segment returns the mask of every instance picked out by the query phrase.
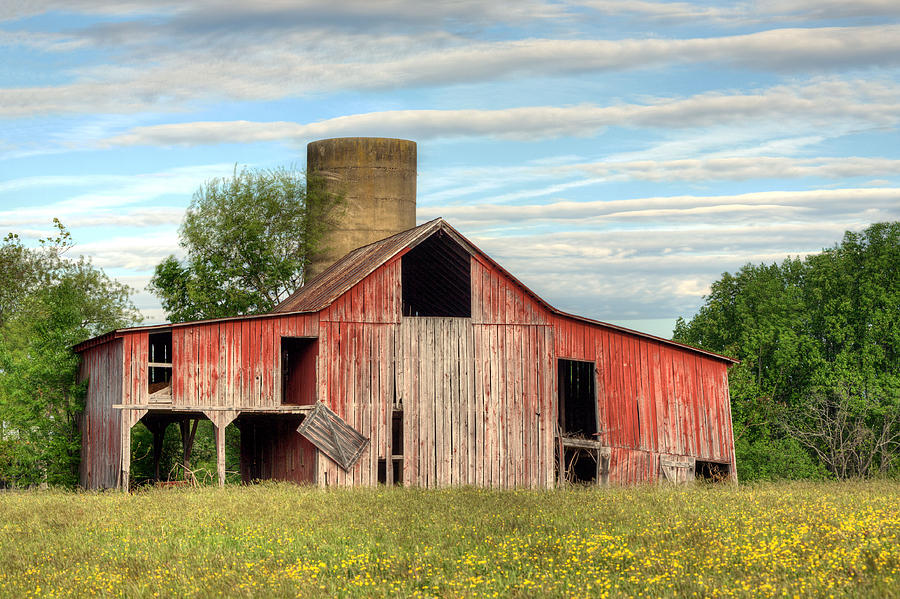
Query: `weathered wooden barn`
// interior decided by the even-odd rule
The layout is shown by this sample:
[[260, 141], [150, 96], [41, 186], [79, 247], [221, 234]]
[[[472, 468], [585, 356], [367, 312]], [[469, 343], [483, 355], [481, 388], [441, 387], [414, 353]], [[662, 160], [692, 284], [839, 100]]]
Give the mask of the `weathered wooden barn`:
[[[82, 377], [89, 381], [83, 424], [82, 485], [88, 488], [128, 487], [131, 427], [142, 421], [158, 438], [169, 424], [207, 418], [215, 425], [221, 481], [224, 474], [224, 429], [232, 421], [240, 426], [242, 479], [279, 479], [328, 485], [399, 484], [421, 486], [551, 487], [565, 480], [617, 484], [659, 480], [682, 481], [698, 476], [734, 478], [735, 466], [727, 371], [732, 359], [638, 332], [561, 312], [543, 301], [443, 220], [438, 219], [352, 251], [319, 274], [269, 314], [117, 330], [79, 344]], [[330, 408], [338, 419], [325, 416], [304, 434], [296, 432], [318, 402]], [[358, 433], [357, 443], [347, 440], [341, 420]]]

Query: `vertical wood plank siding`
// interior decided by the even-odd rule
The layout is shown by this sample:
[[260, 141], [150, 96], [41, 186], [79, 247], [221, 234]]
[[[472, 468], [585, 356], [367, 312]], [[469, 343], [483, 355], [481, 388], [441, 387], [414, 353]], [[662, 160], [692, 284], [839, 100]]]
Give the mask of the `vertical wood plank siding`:
[[[398, 364], [400, 359], [398, 338], [401, 309], [400, 260], [399, 256], [381, 266], [336, 300], [319, 315], [319, 351], [318, 360], [320, 396], [340, 417], [370, 440], [369, 447], [357, 464], [347, 473], [329, 459], [319, 458], [317, 480], [320, 484], [366, 486], [377, 485], [379, 460], [384, 460], [386, 466], [391, 464], [391, 437], [393, 408], [401, 402], [397, 392]], [[409, 413], [404, 413], [405, 421], [410, 419]]]
[[[551, 331], [549, 327], [514, 325], [475, 325], [467, 318], [408, 318], [400, 324], [400, 359], [403, 365], [398, 384], [404, 407], [404, 483], [429, 487], [460, 485], [481, 485], [499, 487], [540, 487], [553, 485], [553, 435], [555, 415], [544, 400], [551, 394], [549, 377], [527, 376], [528, 372], [550, 368]], [[504, 380], [502, 385], [485, 382], [489, 377]]]
[[109, 488], [117, 486], [121, 462], [121, 431], [119, 411], [112, 408], [114, 404], [122, 403], [123, 381], [127, 381], [128, 373], [123, 373], [123, 340], [115, 339], [83, 351], [79, 371], [79, 381], [88, 380], [85, 409], [81, 419], [82, 448], [80, 470], [81, 485], [88, 489]]
[[300, 422], [300, 417], [287, 415], [275, 416], [268, 415], [262, 416], [254, 415], [242, 418], [240, 422], [241, 438], [241, 473], [243, 482], [248, 483], [258, 480], [274, 479], [303, 483], [315, 482], [316, 448], [306, 439], [296, 432]]
[[[282, 396], [281, 363], [281, 337], [318, 337], [318, 314], [305, 315], [292, 315], [250, 320], [232, 320], [176, 326], [172, 328], [173, 388], [172, 404], [178, 406], [217, 406], [221, 407], [250, 406], [262, 407], [280, 405]], [[122, 339], [124, 346], [125, 393], [121, 404], [146, 404], [148, 400], [148, 333], [144, 331], [125, 332]]]

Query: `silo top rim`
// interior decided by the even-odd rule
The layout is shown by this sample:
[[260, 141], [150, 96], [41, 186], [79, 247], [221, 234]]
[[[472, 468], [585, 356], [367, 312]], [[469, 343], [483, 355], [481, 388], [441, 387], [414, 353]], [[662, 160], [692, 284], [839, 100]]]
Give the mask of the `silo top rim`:
[[416, 145], [416, 141], [401, 138], [379, 137], [374, 137], [360, 136], [358, 137], [338, 137], [318, 139], [308, 143], [308, 145], [321, 142], [342, 141], [346, 140], [347, 141], [362, 140], [383, 141], [404, 142]]

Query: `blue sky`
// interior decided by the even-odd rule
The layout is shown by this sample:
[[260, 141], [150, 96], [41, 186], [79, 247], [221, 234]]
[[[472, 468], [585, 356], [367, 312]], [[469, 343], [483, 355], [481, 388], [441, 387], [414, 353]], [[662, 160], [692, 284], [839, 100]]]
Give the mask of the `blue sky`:
[[423, 3], [419, 0], [214, 2], [210, 0], [37, 0], [0, 3], [0, 232], [14, 231], [31, 241], [49, 232], [55, 216], [72, 230], [79, 252], [136, 290], [134, 299], [151, 323], [164, 320], [157, 300], [144, 289], [156, 263], [179, 250], [177, 229], [193, 193], [205, 180], [230, 174], [235, 165], [304, 167], [307, 142], [335, 136], [397, 136], [419, 142], [418, 221], [442, 216], [545, 299], [562, 309], [669, 337], [675, 317], [693, 315], [712, 281], [748, 262], [769, 262], [817, 251], [876, 221], [900, 219], [900, 3], [895, 0], [790, 0], [726, 3], [611, 0]]

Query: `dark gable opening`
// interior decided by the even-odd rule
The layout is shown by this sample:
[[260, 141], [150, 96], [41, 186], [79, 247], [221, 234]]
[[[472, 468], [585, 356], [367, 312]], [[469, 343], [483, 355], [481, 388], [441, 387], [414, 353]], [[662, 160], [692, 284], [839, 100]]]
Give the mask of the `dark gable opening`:
[[442, 317], [471, 317], [471, 274], [469, 253], [444, 231], [438, 231], [405, 254], [401, 260], [403, 307], [403, 316]]

